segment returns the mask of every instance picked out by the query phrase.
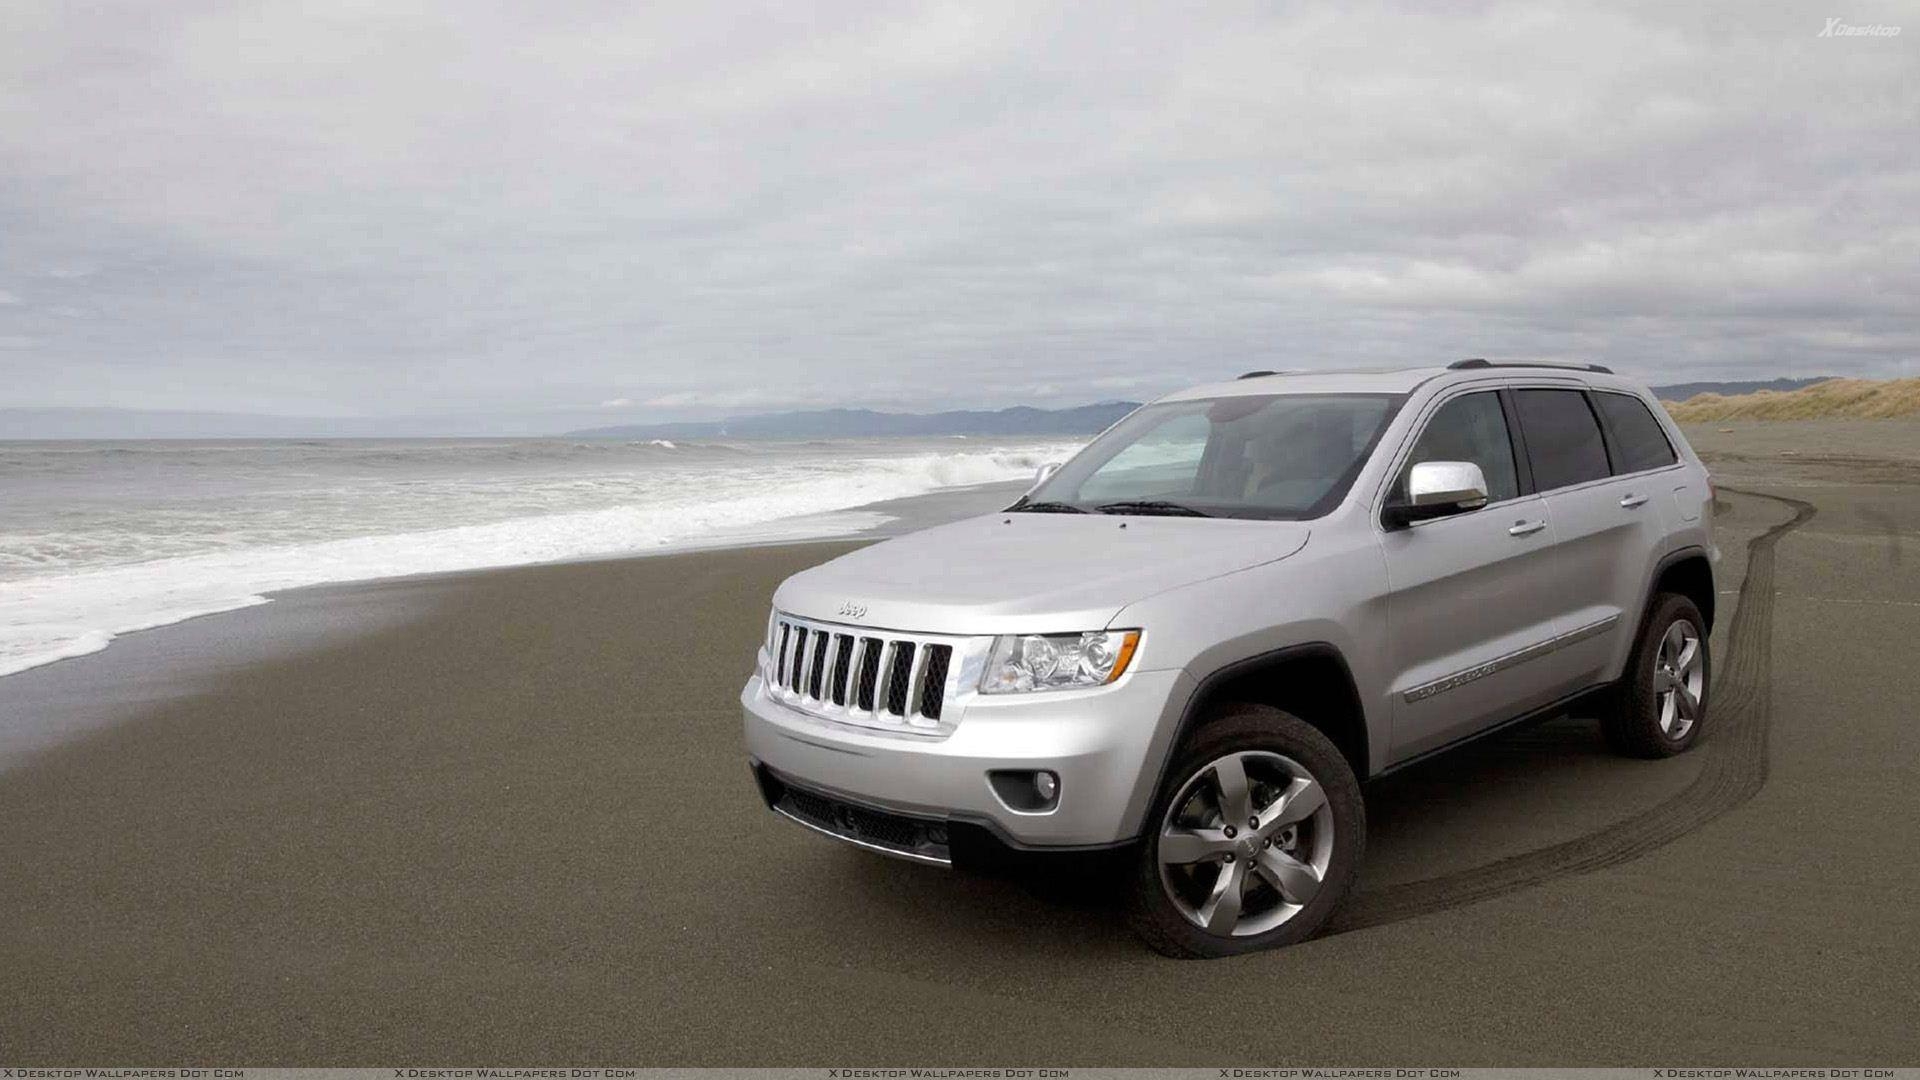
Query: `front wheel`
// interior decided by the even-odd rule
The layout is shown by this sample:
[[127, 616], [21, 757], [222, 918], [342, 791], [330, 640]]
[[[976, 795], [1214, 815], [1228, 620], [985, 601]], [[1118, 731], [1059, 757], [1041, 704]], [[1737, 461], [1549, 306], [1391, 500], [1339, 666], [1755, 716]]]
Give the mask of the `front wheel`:
[[1163, 954], [1181, 958], [1219, 957], [1290, 944], [1310, 936], [1331, 914], [1350, 887], [1365, 846], [1365, 810], [1356, 776], [1341, 753], [1324, 734], [1293, 715], [1263, 705], [1232, 705], [1211, 716], [1181, 748], [1151, 818], [1130, 884], [1130, 922], [1146, 943]]
[[1706, 720], [1710, 678], [1709, 642], [1700, 611], [1690, 599], [1677, 594], [1656, 595], [1620, 684], [1611, 696], [1602, 717], [1602, 730], [1609, 744], [1618, 752], [1635, 757], [1658, 758], [1681, 753], [1696, 741]]

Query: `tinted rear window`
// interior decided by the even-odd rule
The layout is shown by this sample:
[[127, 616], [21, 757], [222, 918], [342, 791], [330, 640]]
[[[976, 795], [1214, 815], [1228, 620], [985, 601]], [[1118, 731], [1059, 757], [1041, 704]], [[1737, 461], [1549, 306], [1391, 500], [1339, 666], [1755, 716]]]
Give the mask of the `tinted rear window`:
[[1520, 389], [1514, 395], [1537, 490], [1545, 491], [1604, 478], [1610, 475], [1604, 440], [1598, 423], [1583, 392], [1576, 390]]
[[1615, 473], [1628, 473], [1659, 468], [1674, 464], [1677, 458], [1663, 428], [1640, 398], [1618, 393], [1596, 393], [1593, 399], [1606, 420], [1613, 438], [1616, 460]]

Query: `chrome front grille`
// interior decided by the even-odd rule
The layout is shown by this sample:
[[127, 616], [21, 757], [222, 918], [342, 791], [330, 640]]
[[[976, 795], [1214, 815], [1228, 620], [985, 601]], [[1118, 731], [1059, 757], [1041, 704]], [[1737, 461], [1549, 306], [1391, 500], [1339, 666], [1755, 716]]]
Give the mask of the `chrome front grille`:
[[768, 639], [765, 679], [770, 695], [795, 709], [842, 722], [875, 727], [937, 732], [947, 729], [948, 706], [957, 688], [952, 684], [958, 670], [953, 654], [963, 639], [911, 635], [805, 620], [776, 612]]

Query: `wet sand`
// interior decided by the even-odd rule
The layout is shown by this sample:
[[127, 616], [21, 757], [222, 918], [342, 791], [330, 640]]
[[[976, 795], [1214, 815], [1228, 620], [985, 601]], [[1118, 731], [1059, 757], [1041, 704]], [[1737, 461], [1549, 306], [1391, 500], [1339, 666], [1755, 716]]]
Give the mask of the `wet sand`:
[[1590, 724], [1564, 719], [1489, 741], [1372, 786], [1372, 848], [1349, 929], [1279, 953], [1209, 964], [1168, 962], [1137, 946], [1097, 890], [945, 873], [845, 849], [771, 817], [759, 804], [741, 757], [736, 700], [778, 580], [849, 545], [813, 544], [514, 569], [289, 593], [269, 605], [126, 638], [101, 654], [0, 680], [0, 729], [41, 731], [0, 776], [0, 1056], [8, 1064], [1403, 1064], [1918, 1064], [1920, 833], [1914, 807], [1920, 624], [1920, 527], [1919, 426], [1866, 428], [1694, 433], [1722, 487], [1723, 593], [1742, 588], [1750, 541], [1763, 588], [1726, 596], [1715, 640], [1727, 722], [1692, 754], [1655, 764], [1606, 756]]

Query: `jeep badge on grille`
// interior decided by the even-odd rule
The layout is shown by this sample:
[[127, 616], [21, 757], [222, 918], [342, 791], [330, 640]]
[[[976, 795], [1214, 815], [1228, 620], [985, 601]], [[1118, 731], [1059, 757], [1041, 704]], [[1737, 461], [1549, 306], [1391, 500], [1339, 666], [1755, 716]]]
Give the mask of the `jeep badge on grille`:
[[845, 600], [839, 607], [838, 614], [843, 617], [856, 618], [863, 618], [868, 610], [866, 605]]

